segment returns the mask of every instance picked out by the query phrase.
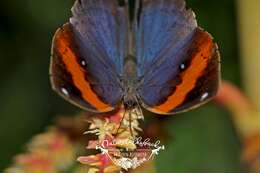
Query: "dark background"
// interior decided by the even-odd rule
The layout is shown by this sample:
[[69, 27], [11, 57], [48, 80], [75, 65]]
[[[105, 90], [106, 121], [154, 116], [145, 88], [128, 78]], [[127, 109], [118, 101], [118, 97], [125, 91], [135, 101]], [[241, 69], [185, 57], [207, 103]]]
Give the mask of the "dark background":
[[[48, 70], [52, 37], [58, 27], [65, 23], [70, 16], [70, 9], [74, 0], [25, 0], [21, 1], [17, 0], [1, 0], [0, 5], [0, 78], [0, 172], [12, 162], [12, 157], [16, 154], [24, 151], [26, 142], [34, 135], [45, 130], [46, 126], [52, 123], [55, 117], [59, 115], [72, 115], [80, 110], [76, 108], [62, 99], [51, 90], [48, 73]], [[243, 169], [240, 163], [240, 144], [233, 126], [228, 112], [212, 103], [193, 111], [170, 118], [169, 124], [165, 127], [173, 139], [166, 146], [166, 151], [161, 153], [157, 158], [157, 169], [161, 172], [190, 173], [242, 173]], [[216, 1], [208, 0], [188, 0], [187, 5], [193, 9], [197, 16], [198, 22], [201, 26], [213, 35], [220, 48], [222, 59], [222, 74], [224, 79], [241, 86], [237, 34], [237, 27], [236, 23], [237, 19], [235, 1], [231, 0], [220, 0]]]

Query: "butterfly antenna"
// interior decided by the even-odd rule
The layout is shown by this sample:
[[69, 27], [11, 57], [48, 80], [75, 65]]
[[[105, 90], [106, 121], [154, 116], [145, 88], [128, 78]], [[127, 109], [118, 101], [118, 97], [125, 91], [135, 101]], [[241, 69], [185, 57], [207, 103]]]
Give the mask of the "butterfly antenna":
[[126, 109], [124, 109], [124, 111], [122, 119], [121, 118], [119, 126], [116, 133], [117, 135], [118, 133], [120, 128], [121, 128], [123, 120], [124, 120], [126, 113]]
[[129, 114], [129, 123], [130, 133], [133, 138], [134, 136], [134, 135], [132, 127], [132, 111], [130, 111]]

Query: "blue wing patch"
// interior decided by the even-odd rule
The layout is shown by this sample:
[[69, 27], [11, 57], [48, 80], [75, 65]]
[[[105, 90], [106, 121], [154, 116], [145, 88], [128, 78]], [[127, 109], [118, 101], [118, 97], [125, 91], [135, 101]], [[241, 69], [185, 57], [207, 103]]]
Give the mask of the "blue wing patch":
[[72, 9], [73, 17], [69, 20], [75, 28], [79, 33], [84, 41], [84, 45], [91, 51], [95, 54], [96, 58], [99, 58], [102, 63], [107, 64], [108, 68], [114, 69], [117, 74], [123, 74], [123, 64], [124, 52], [126, 44], [126, 40], [127, 30], [126, 26], [127, 20], [124, 8], [119, 7], [115, 0], [86, 0], [82, 1], [78, 0]]
[[182, 0], [148, 0], [144, 1], [141, 1], [141, 7], [140, 11], [139, 18], [136, 25], [136, 43], [138, 66], [138, 75], [139, 77], [143, 76], [151, 69], [151, 65], [157, 64], [159, 66], [161, 62], [164, 62], [170, 59], [165, 54], [170, 54], [177, 53], [182, 46], [189, 38], [197, 25], [193, 11], [185, 9], [185, 2]]

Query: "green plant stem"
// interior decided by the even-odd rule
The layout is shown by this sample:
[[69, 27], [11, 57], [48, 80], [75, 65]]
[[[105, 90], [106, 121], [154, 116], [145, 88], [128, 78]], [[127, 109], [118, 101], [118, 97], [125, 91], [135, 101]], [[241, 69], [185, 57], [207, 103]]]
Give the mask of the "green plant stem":
[[244, 85], [246, 90], [246, 94], [250, 97], [256, 109], [260, 110], [260, 9], [259, 11], [260, 5], [260, 0], [237, 0], [238, 10], [238, 24], [240, 39], [240, 45], [241, 57], [243, 72], [243, 77]]

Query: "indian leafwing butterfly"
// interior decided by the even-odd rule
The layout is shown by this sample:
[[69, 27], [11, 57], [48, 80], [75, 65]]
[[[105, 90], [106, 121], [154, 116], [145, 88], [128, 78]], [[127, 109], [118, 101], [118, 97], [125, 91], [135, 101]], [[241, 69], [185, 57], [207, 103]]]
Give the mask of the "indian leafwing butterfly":
[[220, 58], [217, 46], [210, 35], [198, 26], [194, 14], [191, 10], [186, 9], [184, 0], [135, 0], [135, 14], [130, 21], [128, 2], [120, 5], [117, 0], [77, 0], [72, 9], [72, 16], [69, 22], [60, 28], [56, 33], [53, 40], [50, 70], [51, 81], [53, 89], [70, 102], [88, 111], [100, 113], [112, 111], [123, 104], [126, 109], [132, 109], [139, 105], [152, 112], [160, 114], [173, 114], [185, 111], [198, 106], [212, 99], [217, 93], [220, 81]]

